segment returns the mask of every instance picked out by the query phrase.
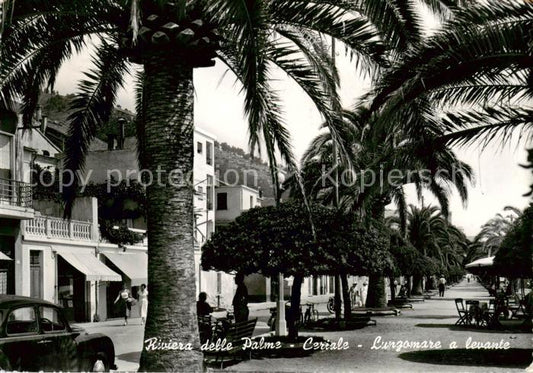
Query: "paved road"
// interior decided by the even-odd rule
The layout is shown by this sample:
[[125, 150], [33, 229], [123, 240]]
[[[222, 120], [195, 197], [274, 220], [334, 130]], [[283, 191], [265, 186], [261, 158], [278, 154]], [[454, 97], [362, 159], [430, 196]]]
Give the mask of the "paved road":
[[[488, 294], [478, 283], [465, 281], [447, 290], [444, 298], [437, 298], [414, 304], [414, 310], [402, 310], [402, 316], [376, 317], [377, 325], [353, 331], [314, 333], [336, 342], [340, 338], [349, 343], [349, 349], [341, 351], [322, 351], [305, 358], [252, 359], [232, 366], [228, 369], [239, 371], [355, 371], [370, 372], [374, 371], [447, 372], [497, 372], [524, 371], [519, 369], [514, 370], [509, 368], [439, 365], [412, 362], [400, 359], [398, 354], [413, 350], [405, 349], [399, 352], [391, 350], [371, 349], [373, 345], [378, 346], [377, 337], [381, 337], [381, 342], [390, 341], [439, 341], [446, 350], [452, 341], [457, 343], [457, 348], [464, 348], [468, 338], [481, 342], [509, 342], [510, 348], [532, 349], [531, 334], [523, 333], [498, 332], [482, 330], [464, 330], [450, 329], [458, 317], [453, 299], [461, 297], [467, 299], [488, 299]], [[117, 365], [120, 370], [132, 371], [138, 369], [138, 360], [142, 346], [143, 329], [137, 318], [129, 326], [122, 326], [118, 320], [94, 324], [82, 324], [89, 331], [102, 332], [110, 336], [115, 343], [117, 355]], [[268, 317], [268, 311], [253, 311], [252, 316], [260, 318], [255, 334], [267, 332], [266, 321]], [[321, 306], [321, 313], [326, 314], [325, 306]]]

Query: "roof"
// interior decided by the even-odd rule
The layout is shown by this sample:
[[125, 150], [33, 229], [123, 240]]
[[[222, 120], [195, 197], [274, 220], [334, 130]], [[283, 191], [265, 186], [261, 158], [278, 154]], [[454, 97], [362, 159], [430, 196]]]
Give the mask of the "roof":
[[8, 308], [16, 306], [30, 304], [28, 303], [56, 306], [58, 305], [41, 299], [23, 296], [13, 295], [8, 295], [2, 294], [0, 297], [0, 308]]

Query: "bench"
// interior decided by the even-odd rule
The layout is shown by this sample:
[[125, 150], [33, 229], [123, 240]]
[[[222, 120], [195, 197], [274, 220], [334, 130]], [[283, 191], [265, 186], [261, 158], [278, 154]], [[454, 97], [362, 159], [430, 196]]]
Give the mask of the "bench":
[[[233, 362], [238, 355], [242, 355], [246, 351], [243, 349], [245, 341], [245, 338], [251, 338], [253, 334], [257, 322], [257, 318], [251, 320], [230, 324], [221, 325], [216, 327], [214, 342], [218, 339], [222, 340], [226, 339], [226, 342], [232, 344], [232, 348], [228, 351], [224, 350], [211, 352], [207, 351], [203, 353], [209, 356], [210, 355], [215, 355], [215, 362], [216, 364], [219, 360], [221, 364], [220, 368], [222, 369], [226, 357], [231, 357]], [[252, 350], [250, 348], [249, 353], [249, 357], [251, 360], [251, 354]]]

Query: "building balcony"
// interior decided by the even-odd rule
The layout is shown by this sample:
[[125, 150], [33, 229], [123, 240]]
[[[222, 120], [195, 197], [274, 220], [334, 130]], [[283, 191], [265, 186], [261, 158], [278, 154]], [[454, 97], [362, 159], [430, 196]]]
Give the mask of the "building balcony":
[[70, 220], [70, 221], [59, 218], [44, 216], [36, 216], [34, 219], [24, 222], [23, 227], [23, 233], [25, 238], [33, 238], [59, 240], [84, 241], [96, 241], [98, 237], [93, 237], [92, 231], [92, 223], [80, 221]]
[[0, 217], [4, 218], [21, 219], [30, 219], [34, 217], [34, 211], [32, 207], [32, 189], [30, 184], [14, 180], [0, 178]]

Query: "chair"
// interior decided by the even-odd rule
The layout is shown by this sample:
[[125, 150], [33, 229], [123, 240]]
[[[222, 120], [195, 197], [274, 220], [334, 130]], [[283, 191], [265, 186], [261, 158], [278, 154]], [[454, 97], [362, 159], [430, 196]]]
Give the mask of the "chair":
[[459, 316], [459, 318], [455, 324], [456, 325], [469, 325], [470, 323], [469, 315], [467, 309], [466, 309], [462, 298], [457, 298], [456, 300], [455, 298], [455, 303]]
[[473, 319], [474, 321], [475, 319], [477, 325], [483, 324], [483, 319], [479, 301], [475, 300], [467, 300], [465, 301], [465, 305], [470, 325]]
[[208, 340], [212, 338], [213, 330], [213, 320], [211, 316], [212, 315], [206, 315], [204, 316], [198, 316], [198, 324], [199, 330], [200, 340], [202, 344], [206, 342]]
[[220, 333], [216, 336], [221, 339], [226, 339], [227, 342], [232, 344], [232, 348], [228, 351], [215, 351], [214, 353], [208, 352], [204, 352], [204, 356], [215, 354], [215, 363], [220, 362], [220, 369], [222, 369], [225, 361], [225, 357], [231, 357], [234, 361], [236, 356], [248, 351], [248, 357], [251, 359], [252, 350], [245, 351], [244, 345], [246, 340], [252, 337], [257, 322], [257, 318], [254, 319], [233, 324], [229, 324], [227, 329], [222, 333]]
[[[511, 312], [511, 318], [519, 318], [526, 315], [526, 312], [524, 306], [524, 300], [520, 298], [519, 294], [515, 294], [513, 298], [508, 300], [508, 307]], [[521, 313], [521, 315], [518, 314]]]

